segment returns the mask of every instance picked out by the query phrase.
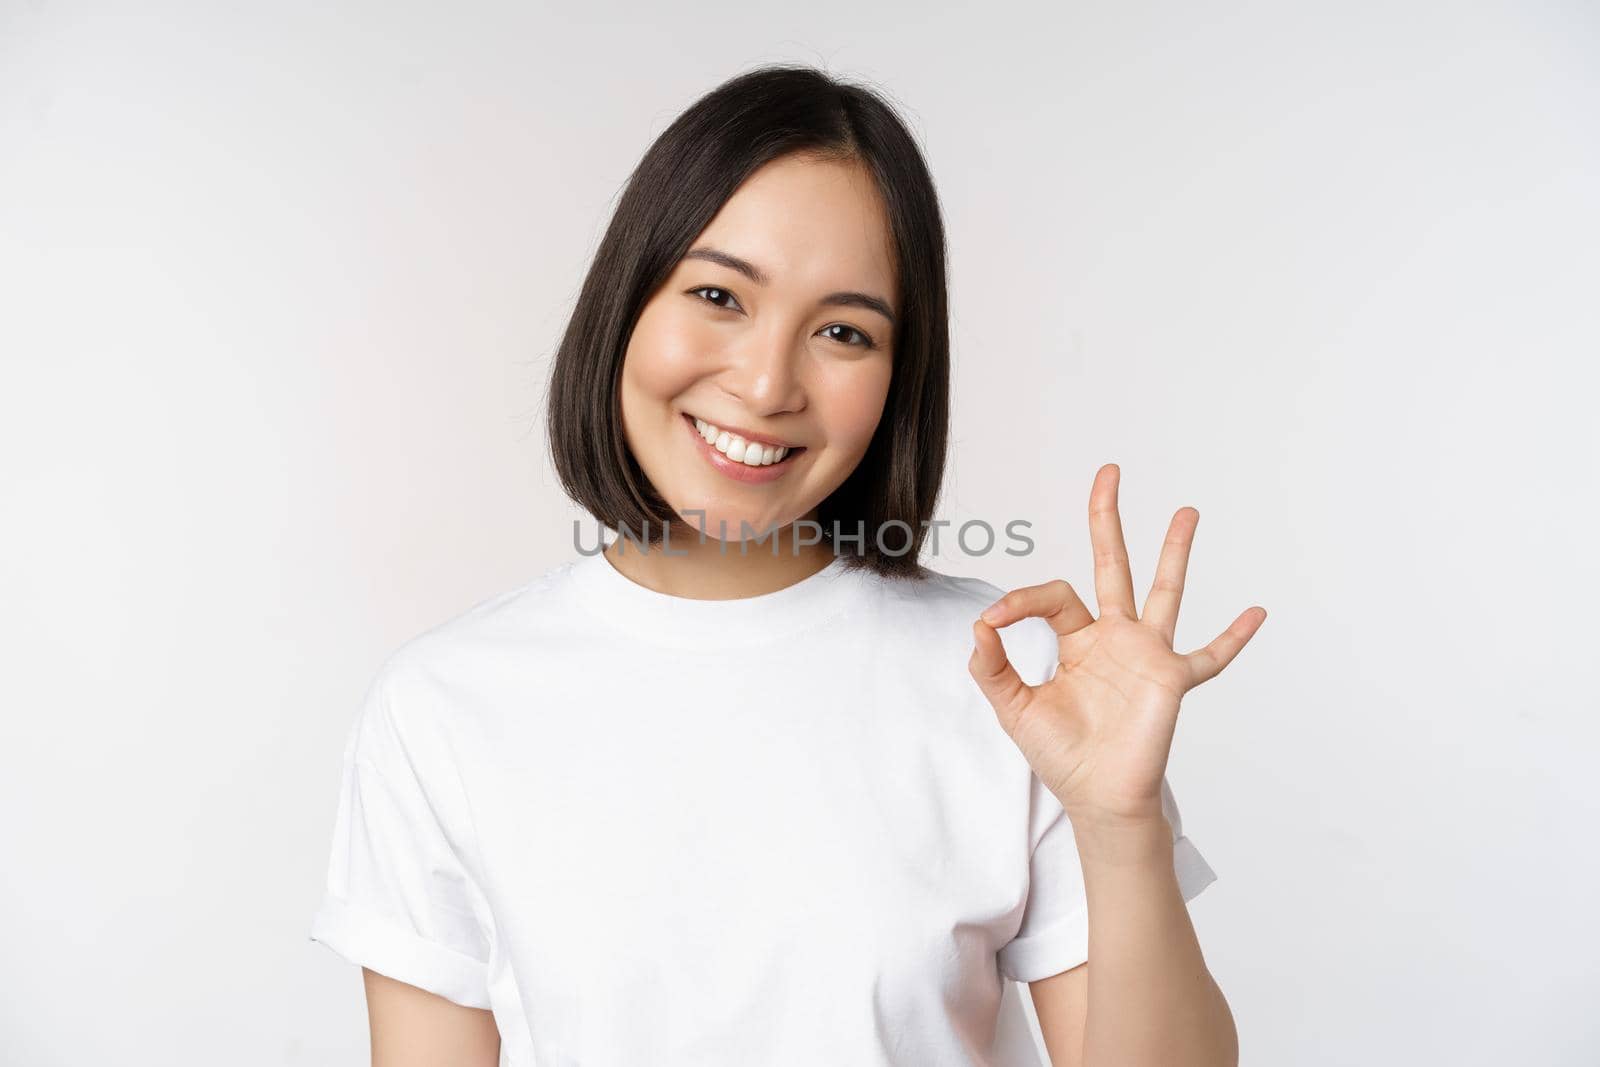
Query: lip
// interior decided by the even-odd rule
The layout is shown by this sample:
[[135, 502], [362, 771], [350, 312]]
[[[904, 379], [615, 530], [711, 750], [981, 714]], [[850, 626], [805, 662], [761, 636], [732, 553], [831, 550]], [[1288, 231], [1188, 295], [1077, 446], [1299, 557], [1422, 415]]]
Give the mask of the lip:
[[[792, 449], [783, 459], [771, 465], [753, 466], [729, 459], [706, 441], [694, 424], [694, 416], [684, 412], [682, 420], [698, 449], [712, 467], [722, 474], [734, 480], [754, 484], [771, 482], [783, 476], [791, 466], [796, 457], [806, 451], [805, 447], [784, 446]], [[777, 445], [782, 443], [757, 436], [746, 439]], [[743, 436], [742, 432], [729, 428], [729, 432], [738, 433]]]

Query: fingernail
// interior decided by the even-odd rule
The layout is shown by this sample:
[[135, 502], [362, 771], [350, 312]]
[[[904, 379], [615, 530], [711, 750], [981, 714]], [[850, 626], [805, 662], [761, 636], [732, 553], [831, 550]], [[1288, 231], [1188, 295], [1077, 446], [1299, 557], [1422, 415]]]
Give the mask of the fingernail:
[[998, 609], [999, 602], [991, 605], [982, 612], [980, 617], [986, 622], [993, 624], [998, 617]]

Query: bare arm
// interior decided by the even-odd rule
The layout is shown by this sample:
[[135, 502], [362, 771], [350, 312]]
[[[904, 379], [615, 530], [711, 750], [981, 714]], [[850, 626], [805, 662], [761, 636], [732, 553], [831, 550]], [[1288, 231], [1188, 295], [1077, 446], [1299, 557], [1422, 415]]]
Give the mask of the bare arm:
[[363, 967], [363, 975], [368, 1007], [373, 1067], [499, 1067], [500, 1036], [491, 1011], [468, 1007]]
[[[1198, 511], [1186, 506], [1173, 515], [1142, 612], [1137, 607], [1117, 502], [1120, 467], [1105, 463], [1096, 474], [1089, 507], [1099, 617], [1091, 613], [1068, 581], [1058, 579], [1013, 590], [979, 613], [969, 669], [1006, 731], [1071, 821], [1084, 878], [1090, 964], [1081, 978], [1029, 985], [1046, 1002], [1039, 1016], [1055, 1020], [1046, 1045], [1081, 1053], [1060, 1067], [1237, 1067], [1237, 1032], [1227, 1003], [1205, 965], [1175, 871], [1173, 826], [1166, 819], [1165, 771], [1183, 696], [1223, 671], [1267, 618], [1263, 607], [1249, 607], [1205, 647], [1184, 655], [1174, 651], [1174, 633]], [[1010, 662], [997, 629], [1030, 617], [1045, 619], [1057, 636], [1056, 665], [1044, 683], [1029, 686]], [[1082, 1008], [1081, 1041], [1076, 1013]]]
[[1192, 1065], [1199, 1067], [1234, 1067], [1238, 1062], [1237, 1033], [1228, 1003], [1206, 967], [1174, 870], [1170, 826], [1164, 821], [1118, 828], [1114, 833], [1078, 835], [1089, 912], [1089, 942], [1093, 966], [1087, 964], [1029, 985], [1053, 1067]]
[[1066, 971], [1028, 984], [1051, 1067], [1083, 1067], [1083, 1039], [1087, 1013], [1088, 991], [1088, 964], [1083, 964]]

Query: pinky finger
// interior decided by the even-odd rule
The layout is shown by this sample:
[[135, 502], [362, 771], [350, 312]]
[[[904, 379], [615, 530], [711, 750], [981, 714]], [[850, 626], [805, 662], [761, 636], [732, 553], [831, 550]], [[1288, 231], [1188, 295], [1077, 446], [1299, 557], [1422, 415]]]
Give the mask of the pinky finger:
[[1265, 609], [1258, 606], [1247, 609], [1238, 616], [1229, 627], [1206, 646], [1183, 657], [1189, 666], [1191, 678], [1190, 687], [1196, 686], [1216, 676], [1230, 663], [1261, 626], [1267, 614]]

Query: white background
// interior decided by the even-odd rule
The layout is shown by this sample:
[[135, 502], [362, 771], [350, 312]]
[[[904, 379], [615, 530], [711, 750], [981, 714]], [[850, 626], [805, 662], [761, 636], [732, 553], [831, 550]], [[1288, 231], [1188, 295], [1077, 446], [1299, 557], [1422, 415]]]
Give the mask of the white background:
[[1197, 648], [1252, 603], [1270, 616], [1233, 667], [1187, 699], [1170, 772], [1189, 831], [1221, 877], [1192, 907], [1207, 958], [1236, 1011], [1246, 1065], [1591, 1064], [1600, 1058], [1597, 810], [1595, 361], [1600, 354], [1600, 30], [1593, 5], [1375, 3], [1067, 6], [665, 5], [606, 11], [575, 5], [92, 5], [0, 2], [0, 571], [5, 682], [0, 730], [0, 1040], [16, 1065], [365, 1063], [360, 972], [306, 936], [327, 863], [342, 739], [379, 659], [410, 635], [571, 556], [571, 518], [543, 453], [541, 402], [548, 361], [616, 195], [647, 143], [703, 91], [763, 60], [808, 61], [888, 89], [923, 143], [948, 213], [953, 293], [955, 433], [943, 518], [1029, 518], [1039, 551], [1026, 559], [942, 552], [930, 565], [1012, 586], [1059, 576], [1092, 589], [1085, 502], [1097, 466], [1122, 464], [1124, 522], [1142, 598], [1168, 517], [1183, 504], [1201, 510], [1178, 648]]

